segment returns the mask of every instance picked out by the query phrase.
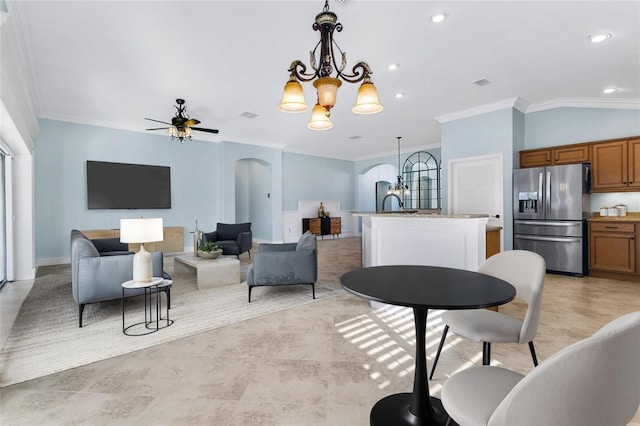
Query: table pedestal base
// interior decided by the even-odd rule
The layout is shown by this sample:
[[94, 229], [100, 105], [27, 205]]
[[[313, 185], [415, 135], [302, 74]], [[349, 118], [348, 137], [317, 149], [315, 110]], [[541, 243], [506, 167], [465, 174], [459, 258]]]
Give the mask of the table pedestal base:
[[409, 411], [412, 395], [411, 393], [401, 393], [388, 396], [377, 402], [372, 409], [370, 417], [370, 426], [402, 426], [406, 425], [415, 426], [446, 425], [449, 417], [446, 413], [439, 398], [430, 397], [431, 405], [434, 410], [430, 418], [418, 418]]

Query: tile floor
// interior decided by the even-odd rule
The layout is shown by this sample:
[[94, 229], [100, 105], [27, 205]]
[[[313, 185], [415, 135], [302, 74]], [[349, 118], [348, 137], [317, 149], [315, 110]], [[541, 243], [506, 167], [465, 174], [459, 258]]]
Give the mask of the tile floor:
[[[340, 296], [239, 323], [147, 349], [0, 389], [0, 425], [11, 425], [346, 425], [368, 425], [371, 406], [387, 394], [412, 391], [414, 339], [412, 314], [405, 309], [373, 310], [365, 300], [346, 294]], [[540, 326], [535, 342], [539, 359], [543, 360], [560, 349], [591, 334], [617, 316], [640, 309], [640, 284], [600, 279], [547, 275]], [[356, 238], [319, 240], [319, 268], [321, 276], [338, 280], [341, 274], [360, 265], [360, 240]], [[431, 393], [437, 396], [443, 382], [457, 370], [481, 362], [481, 345], [450, 336], [431, 385]], [[7, 285], [0, 293], [1, 342], [5, 340], [18, 308], [33, 283], [15, 282]], [[491, 362], [525, 373], [533, 367], [527, 345], [495, 344]], [[430, 311], [427, 336], [428, 356], [434, 356], [440, 334], [439, 311]], [[520, 303], [512, 303], [501, 310], [517, 315], [524, 310]], [[640, 413], [631, 424], [640, 425]]]

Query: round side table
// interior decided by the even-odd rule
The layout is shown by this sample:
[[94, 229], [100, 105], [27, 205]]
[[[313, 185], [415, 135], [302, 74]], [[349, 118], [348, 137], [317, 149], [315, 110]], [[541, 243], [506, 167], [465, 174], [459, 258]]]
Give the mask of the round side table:
[[[166, 280], [161, 277], [153, 277], [151, 281], [144, 283], [137, 282], [130, 280], [122, 283], [122, 328], [123, 334], [130, 336], [142, 336], [156, 332], [173, 324], [173, 320], [169, 319], [169, 310], [167, 304], [165, 317], [162, 317], [161, 289], [172, 284], [172, 280]], [[144, 310], [145, 317], [143, 321], [125, 326], [125, 290], [135, 290], [139, 289], [144, 289], [144, 299], [145, 303]], [[152, 297], [155, 293], [155, 318], [154, 320]], [[132, 332], [131, 328], [143, 328], [143, 331], [136, 333]]]

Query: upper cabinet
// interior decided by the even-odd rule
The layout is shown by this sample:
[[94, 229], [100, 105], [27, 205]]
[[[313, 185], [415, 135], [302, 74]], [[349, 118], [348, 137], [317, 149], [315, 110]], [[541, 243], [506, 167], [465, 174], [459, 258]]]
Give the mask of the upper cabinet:
[[585, 163], [590, 162], [590, 144], [583, 144], [571, 145], [556, 147], [522, 151], [520, 153], [520, 168], [535, 167], [539, 167], [553, 165], [570, 164]]
[[640, 138], [598, 143], [592, 144], [592, 192], [598, 192], [631, 191], [640, 191]]

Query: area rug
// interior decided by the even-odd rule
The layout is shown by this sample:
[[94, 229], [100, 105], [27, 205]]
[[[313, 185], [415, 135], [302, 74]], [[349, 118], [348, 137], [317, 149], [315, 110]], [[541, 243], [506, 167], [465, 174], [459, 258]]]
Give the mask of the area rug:
[[[175, 322], [170, 326], [150, 335], [133, 337], [122, 335], [122, 309], [121, 300], [87, 305], [84, 312], [82, 329], [78, 327], [77, 305], [72, 298], [70, 265], [40, 267], [32, 289], [20, 309], [13, 328], [0, 353], [0, 386], [6, 386], [167, 342], [259, 316], [310, 303], [345, 293], [338, 283], [320, 279], [316, 285], [316, 300], [312, 298], [310, 286], [257, 287], [253, 290], [251, 303], [247, 302], [247, 282], [204, 290], [197, 290], [194, 274], [173, 275], [170, 317]], [[144, 310], [143, 297], [127, 298], [126, 306], [127, 324], [142, 320]]]

